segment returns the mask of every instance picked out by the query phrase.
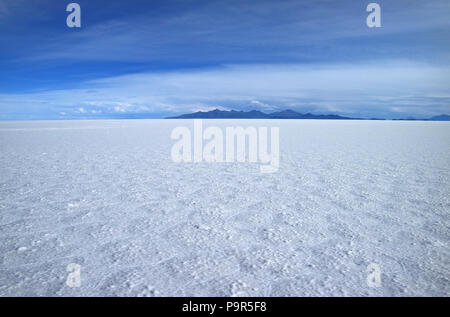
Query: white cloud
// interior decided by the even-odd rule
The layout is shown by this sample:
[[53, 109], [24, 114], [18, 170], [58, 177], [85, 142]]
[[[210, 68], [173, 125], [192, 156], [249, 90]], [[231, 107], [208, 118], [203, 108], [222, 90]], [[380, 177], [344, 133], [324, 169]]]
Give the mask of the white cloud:
[[277, 108], [269, 104], [261, 102], [257, 100], [252, 100], [251, 99], [250, 104], [253, 105], [259, 109], [265, 110], [267, 111], [271, 111], [276, 109]]
[[127, 110], [123, 107], [119, 106], [115, 106], [114, 108], [114, 112], [119, 113], [125, 113], [126, 111]]
[[369, 115], [398, 112], [392, 109], [398, 108], [407, 113], [422, 115], [449, 112], [450, 88], [449, 69], [430, 65], [398, 61], [386, 61], [373, 64], [339, 64], [307, 66], [298, 64], [288, 65], [234, 65], [213, 69], [178, 72], [148, 73], [135, 74], [89, 81], [82, 84], [80, 89], [48, 91], [43, 93], [1, 96], [0, 107], [35, 107], [57, 112], [75, 109], [81, 114], [93, 110], [105, 113], [163, 113], [186, 112], [224, 107], [238, 109], [256, 109], [268, 111], [286, 108], [319, 112], [337, 112]]

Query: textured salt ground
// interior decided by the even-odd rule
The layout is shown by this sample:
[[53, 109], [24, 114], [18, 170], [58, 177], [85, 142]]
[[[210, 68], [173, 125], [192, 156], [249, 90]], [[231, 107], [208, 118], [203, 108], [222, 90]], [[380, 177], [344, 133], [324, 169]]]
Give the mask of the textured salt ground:
[[[205, 120], [203, 126], [280, 126], [280, 168], [276, 174], [261, 174], [256, 163], [177, 164], [172, 162], [170, 132], [176, 126], [193, 126], [190, 120], [124, 120], [120, 121], [0, 122], [0, 296], [303, 296], [401, 296], [450, 295], [449, 211], [450, 207], [450, 124], [441, 122], [319, 121], [297, 120]], [[81, 288], [69, 288], [65, 283], [68, 263], [81, 264]], [[369, 263], [380, 263], [382, 284], [380, 288], [368, 288], [366, 268]]]

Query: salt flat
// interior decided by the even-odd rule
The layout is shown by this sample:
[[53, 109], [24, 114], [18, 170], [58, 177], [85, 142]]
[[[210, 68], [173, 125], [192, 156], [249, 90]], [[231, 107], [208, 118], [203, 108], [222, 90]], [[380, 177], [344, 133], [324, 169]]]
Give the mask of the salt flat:
[[[261, 174], [257, 163], [174, 163], [171, 159], [171, 130], [178, 125], [192, 127], [192, 120], [122, 120], [105, 121], [1, 122], [0, 128], [0, 295], [7, 296], [360, 296], [368, 295], [397, 296], [450, 295], [450, 122], [430, 122], [270, 120], [204, 120], [204, 126], [280, 126], [280, 165], [277, 173]], [[81, 287], [71, 288], [66, 285], [66, 266], [71, 263], [81, 264]], [[372, 262], [381, 266], [381, 287], [368, 288], [366, 268]]]

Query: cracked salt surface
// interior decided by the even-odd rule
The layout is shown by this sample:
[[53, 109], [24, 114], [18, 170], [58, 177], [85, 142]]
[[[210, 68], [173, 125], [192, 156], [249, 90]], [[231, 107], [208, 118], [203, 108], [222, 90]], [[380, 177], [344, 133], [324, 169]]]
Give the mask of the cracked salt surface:
[[[0, 296], [342, 296], [401, 296], [450, 295], [449, 219], [450, 199], [450, 124], [442, 122], [334, 121], [285, 120], [204, 120], [204, 126], [280, 126], [280, 168], [276, 174], [260, 174], [258, 164], [240, 163], [172, 163], [170, 132], [176, 126], [192, 126], [191, 120], [123, 120], [119, 121], [0, 122]], [[81, 265], [81, 286], [73, 289], [66, 285], [67, 267], [71, 262]], [[366, 268], [372, 262], [381, 266], [381, 288], [368, 288]]]

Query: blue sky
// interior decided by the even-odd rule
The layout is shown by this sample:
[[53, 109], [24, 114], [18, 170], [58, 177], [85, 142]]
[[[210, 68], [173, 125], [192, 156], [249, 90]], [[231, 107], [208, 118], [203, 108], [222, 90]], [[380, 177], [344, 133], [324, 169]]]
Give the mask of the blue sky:
[[300, 112], [331, 113], [358, 117], [421, 118], [450, 112], [450, 2], [446, 0], [409, 1], [405, 0], [376, 1], [382, 8], [382, 28], [368, 28], [366, 24], [366, 7], [371, 1], [349, 0], [253, 0], [130, 0], [124, 1], [78, 0], [82, 11], [82, 25], [80, 29], [67, 27], [65, 7], [72, 1], [54, 0], [0, 0], [0, 120], [101, 118], [158, 117], [214, 108], [244, 110], [256, 109], [268, 112], [289, 108]]

